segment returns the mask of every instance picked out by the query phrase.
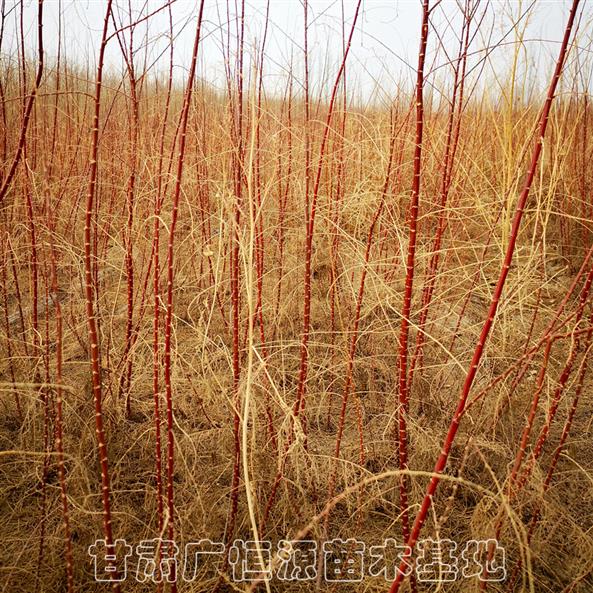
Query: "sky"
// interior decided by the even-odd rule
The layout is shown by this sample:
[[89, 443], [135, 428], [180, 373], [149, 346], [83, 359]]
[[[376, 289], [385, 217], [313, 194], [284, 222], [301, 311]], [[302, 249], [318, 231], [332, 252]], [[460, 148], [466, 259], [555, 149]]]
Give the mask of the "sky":
[[[549, 79], [551, 64], [557, 53], [570, 5], [564, 0], [499, 1], [481, 2], [478, 14], [484, 18], [472, 45], [469, 65], [490, 85], [508, 72], [515, 49], [520, 46], [520, 76], [525, 73], [537, 85], [544, 85]], [[421, 13], [421, 0], [363, 0], [348, 60], [348, 86], [350, 95], [388, 101], [397, 86], [412, 87], [418, 51]], [[105, 0], [44, 0], [44, 43], [48, 58], [57, 55], [59, 29], [62, 55], [71, 62], [95, 65], [106, 5]], [[284, 88], [291, 66], [297, 86], [303, 79], [304, 6], [300, 0], [271, 0], [268, 32], [266, 36], [264, 82], [270, 93]], [[342, 20], [348, 35], [357, 2], [350, 0], [309, 0], [309, 49], [312, 93], [328, 93], [337, 71], [342, 53]], [[199, 76], [215, 87], [223, 88], [225, 79], [223, 48], [230, 30], [233, 50], [236, 29], [235, 0], [230, 0], [230, 28], [226, 1], [206, 0], [199, 70]], [[462, 0], [443, 0], [432, 14], [427, 61], [430, 84], [438, 91], [451, 77], [447, 65], [455, 56], [460, 29]], [[148, 64], [152, 73], [164, 72], [168, 69], [169, 13], [164, 9], [136, 28], [137, 65]], [[172, 5], [175, 77], [182, 81], [190, 62], [197, 12], [197, 2], [193, 0], [175, 0]], [[245, 30], [246, 70], [253, 68], [256, 47], [261, 47], [267, 5], [265, 0], [251, 0], [245, 4]], [[7, 0], [5, 12], [9, 12], [2, 48], [3, 60], [16, 56], [18, 22], [20, 14], [19, 1]], [[129, 23], [129, 7], [135, 18], [159, 9], [164, 1], [114, 0], [116, 22]], [[24, 0], [25, 47], [33, 54], [36, 47], [37, 0]], [[121, 52], [117, 40], [112, 39], [107, 47], [106, 62], [110, 72], [124, 72]], [[578, 39], [581, 46], [589, 46], [591, 35], [590, 7], [586, 5]]]

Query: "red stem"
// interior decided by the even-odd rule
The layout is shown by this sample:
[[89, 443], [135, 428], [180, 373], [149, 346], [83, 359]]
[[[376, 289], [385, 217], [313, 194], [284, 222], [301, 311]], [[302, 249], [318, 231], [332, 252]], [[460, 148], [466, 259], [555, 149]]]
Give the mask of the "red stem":
[[[406, 470], [408, 466], [408, 449], [407, 416], [409, 409], [408, 376], [407, 370], [408, 354], [408, 342], [415, 263], [416, 240], [418, 229], [418, 215], [421, 178], [421, 166], [424, 120], [424, 100], [423, 96], [424, 82], [424, 68], [428, 37], [429, 9], [429, 0], [423, 0], [423, 5], [420, 46], [418, 60], [416, 87], [416, 118], [415, 145], [413, 161], [413, 176], [408, 225], [409, 231], [409, 238], [406, 265], [406, 272], [400, 331], [398, 343], [399, 351], [399, 395], [398, 418], [398, 444], [399, 466], [401, 470]], [[400, 507], [403, 539], [407, 541], [410, 535], [409, 528], [408, 500], [409, 479], [406, 473], [402, 473], [399, 483]], [[416, 585], [412, 579], [413, 590]]]
[[[531, 157], [531, 161], [525, 183], [517, 204], [504, 260], [485, 321], [469, 367], [460, 395], [458, 404], [452, 419], [440, 454], [433, 470], [435, 475], [430, 480], [425, 496], [406, 543], [410, 548], [414, 547], [425, 521], [440, 479], [440, 475], [445, 468], [451, 448], [458, 430], [460, 421], [478, 369], [479, 365], [495, 316], [512, 261], [516, 242], [524, 211], [537, 167], [549, 118], [550, 111], [558, 81], [564, 64], [574, 21], [580, 0], [573, 0], [571, 9], [555, 69], [544, 106], [541, 113], [539, 131]], [[391, 593], [398, 593], [409, 558], [405, 558], [391, 587]]]
[[[168, 538], [174, 540], [174, 465], [173, 402], [171, 368], [171, 347], [173, 304], [174, 260], [174, 240], [179, 208], [179, 203], [185, 156], [187, 123], [195, 77], [204, 5], [204, 0], [201, 0], [199, 10], [191, 61], [179, 126], [179, 145], [177, 165], [173, 195], [172, 215], [167, 246], [167, 281], [166, 304], [164, 356], [164, 373], [166, 408], [167, 442], [167, 483], [166, 494], [167, 500]], [[171, 591], [175, 593], [178, 586], [174, 578]]]
[[[100, 363], [99, 340], [95, 310], [95, 300], [96, 294], [93, 276], [93, 261], [96, 257], [96, 253], [92, 249], [92, 227], [96, 225], [93, 220], [94, 205], [95, 201], [98, 169], [97, 165], [99, 141], [99, 125], [104, 58], [107, 41], [107, 33], [112, 7], [112, 0], [108, 0], [103, 26], [102, 38], [99, 53], [95, 89], [94, 109], [90, 156], [89, 162], [90, 168], [86, 202], [84, 233], [84, 257], [86, 309], [87, 325], [90, 348], [90, 357], [92, 389], [94, 403], [99, 462], [101, 470], [101, 489], [103, 509], [103, 529], [107, 550], [113, 551], [113, 538], [111, 514], [110, 489], [110, 482], [107, 449], [103, 419], [101, 370]], [[113, 590], [117, 593], [121, 590], [118, 582], [112, 582]]]

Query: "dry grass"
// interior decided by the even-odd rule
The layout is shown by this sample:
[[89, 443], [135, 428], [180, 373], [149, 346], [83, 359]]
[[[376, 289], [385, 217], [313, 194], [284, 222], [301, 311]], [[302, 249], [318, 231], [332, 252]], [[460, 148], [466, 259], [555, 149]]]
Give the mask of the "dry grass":
[[[236, 112], [236, 94], [216, 93], [198, 82], [191, 105], [176, 237], [172, 327], [175, 538], [181, 542], [255, 537], [272, 540], [305, 535], [318, 540], [355, 537], [372, 545], [401, 535], [397, 444], [398, 346], [409, 230], [407, 221], [415, 130], [407, 114], [411, 95], [402, 90], [390, 109], [336, 106], [322, 173], [312, 256], [311, 326], [305, 415], [295, 416], [301, 358], [305, 232], [305, 114], [301, 97], [264, 98], [257, 118], [257, 87], [245, 87], [241, 159], [243, 199], [237, 206], [234, 185], [236, 133], [228, 116]], [[83, 251], [84, 187], [87, 182], [93, 75], [68, 69], [63, 62], [43, 78], [26, 138], [26, 168], [21, 164], [0, 207], [0, 403], [0, 511], [4, 535], [0, 558], [0, 591], [67, 591], [61, 487], [66, 486], [76, 591], [99, 591], [87, 548], [104, 534], [84, 297]], [[588, 353], [583, 333], [544, 446], [524, 487], [509, 495], [509, 479], [543, 360], [543, 346], [515, 369], [525, 371], [517, 385], [512, 368], [526, 351], [540, 343], [585, 259], [592, 241], [590, 104], [576, 83], [556, 103], [497, 317], [470, 398], [487, 390], [464, 417], [422, 535], [463, 541], [493, 537], [498, 527], [510, 574], [521, 557], [519, 579], [490, 586], [492, 591], [593, 591], [593, 437], [591, 377], [586, 373], [574, 419], [550, 483], [545, 479], [579, 385], [578, 374]], [[174, 85], [162, 154], [158, 144], [167, 89], [145, 81], [140, 96], [138, 153], [131, 154], [129, 79], [109, 75], [101, 101], [98, 186], [93, 221], [96, 308], [99, 325], [104, 419], [108, 450], [114, 537], [136, 544], [160, 534], [154, 448], [152, 258], [154, 207], [160, 175], [166, 187], [162, 194], [160, 264], [165, 263], [173, 179], [177, 156], [172, 147], [184, 90]], [[415, 517], [448, 428], [488, 308], [508, 238], [515, 197], [521, 187], [541, 97], [513, 110], [473, 95], [463, 107], [435, 288], [426, 325], [424, 351], [409, 387], [408, 434], [411, 520]], [[442, 160], [447, 138], [448, 107], [445, 101], [427, 107], [409, 354], [413, 354], [440, 211]], [[591, 298], [588, 293], [578, 321], [579, 294], [591, 264], [587, 264], [554, 332], [567, 333], [552, 349], [523, 467], [544, 424], [571, 350], [571, 334], [590, 324]], [[22, 109], [17, 69], [3, 65], [4, 172], [17, 148]], [[127, 356], [126, 194], [132, 156], [137, 164], [131, 233], [135, 340]], [[233, 383], [232, 291], [228, 256], [236, 234], [239, 246], [240, 344], [241, 378], [236, 392]], [[339, 460], [334, 455], [359, 284], [364, 267], [367, 273]], [[368, 264], [364, 262], [368, 230], [380, 202], [392, 130], [401, 126], [386, 197]], [[56, 442], [56, 349], [63, 348], [63, 441], [65, 480], [61, 486]], [[179, 583], [179, 591], [248, 590], [209, 567], [192, 583]], [[235, 529], [228, 533], [236, 451], [233, 430], [234, 415], [240, 419], [240, 486]], [[328, 106], [320, 102], [308, 127], [315, 170]], [[264, 255], [260, 296], [266, 343], [261, 342], [256, 258], [261, 247]], [[119, 386], [128, 359], [132, 360], [129, 415]], [[271, 580], [271, 591], [313, 591], [315, 583], [289, 584]], [[369, 577], [351, 590], [384, 591], [385, 579]], [[478, 580], [459, 580], [440, 590], [478, 591]], [[51, 245], [57, 256], [57, 295], [50, 286]], [[266, 523], [261, 522], [278, 473], [282, 477]], [[65, 320], [60, 346], [56, 332], [56, 300]], [[156, 590], [128, 578], [124, 591]], [[161, 324], [165, 317], [165, 273], [161, 273]], [[335, 495], [328, 501], [328, 484], [335, 471]], [[536, 511], [540, 514], [529, 543], [527, 534]], [[32, 227], [35, 231], [36, 267], [32, 265]], [[437, 585], [418, 584], [420, 591], [438, 591]], [[275, 440], [268, 430], [267, 411], [272, 416]], [[577, 75], [568, 68], [565, 88]], [[248, 166], [258, 157], [259, 176]], [[34, 275], [38, 284], [34, 321]], [[324, 583], [326, 590], [350, 590]]]

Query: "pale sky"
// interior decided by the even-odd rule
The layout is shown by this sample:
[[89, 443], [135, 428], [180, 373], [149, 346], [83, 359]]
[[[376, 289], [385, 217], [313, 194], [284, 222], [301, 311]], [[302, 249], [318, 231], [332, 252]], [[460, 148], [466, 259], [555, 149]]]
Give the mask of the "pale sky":
[[[387, 101], [396, 84], [411, 84], [417, 59], [421, 9], [420, 0], [364, 0], [348, 62], [349, 92], [354, 97], [375, 96]], [[482, 80], [491, 81], [494, 70], [500, 74], [507, 70], [517, 41], [518, 29], [511, 26], [519, 19], [519, 29], [527, 24], [521, 48], [521, 60], [532, 78], [548, 83], [551, 61], [557, 54], [570, 4], [563, 0], [534, 1], [481, 2], [478, 14], [485, 14], [481, 28], [474, 41], [469, 65], [477, 67], [491, 45], [503, 44], [490, 53], [488, 66], [482, 72]], [[45, 0], [44, 42], [48, 57], [56, 56], [59, 16], [61, 11], [62, 51], [68, 60], [91, 65], [95, 63], [106, 4], [104, 0]], [[269, 32], [266, 44], [265, 77], [266, 88], [273, 90], [284, 86], [292, 55], [296, 86], [302, 81], [303, 6], [300, 0], [271, 0]], [[312, 87], [314, 92], [329, 92], [342, 52], [342, 1], [310, 0], [309, 39]], [[446, 70], [447, 56], [438, 43], [436, 31], [453, 59], [457, 48], [455, 40], [460, 31], [460, 2], [444, 0], [433, 13], [427, 65], [432, 73], [428, 81], [437, 89], [450, 75]], [[226, 3], [219, 0], [206, 0], [199, 75], [215, 86], [223, 86], [224, 66], [221, 47], [228, 32]], [[138, 65], [146, 58], [154, 72], [166, 70], [168, 63], [168, 11], [164, 10], [136, 28], [135, 45], [148, 49], [138, 51]], [[174, 58], [176, 77], [181, 80], [190, 61], [197, 11], [197, 1], [176, 0], [172, 7], [174, 26]], [[264, 0], [246, 1], [246, 26], [245, 47], [248, 55], [253, 55], [253, 47], [261, 44], [266, 4]], [[19, 16], [18, 1], [7, 0], [6, 10], [18, 6], [9, 16], [2, 51], [4, 59], [16, 52], [15, 26]], [[25, 0], [26, 46], [32, 53], [35, 49], [37, 0]], [[579, 44], [587, 49], [582, 55], [590, 55], [591, 25], [591, 6], [585, 2], [585, 14], [580, 22]], [[124, 72], [118, 42], [114, 38], [109, 44], [106, 59], [109, 69]], [[130, 1], [134, 15], [151, 13], [163, 4], [157, 0]], [[128, 0], [116, 0], [114, 11], [118, 22], [128, 23]], [[347, 35], [354, 13], [354, 0], [343, 0]], [[231, 32], [235, 31], [234, 10], [235, 0], [231, 0]], [[250, 67], [250, 58], [246, 58], [246, 67]]]

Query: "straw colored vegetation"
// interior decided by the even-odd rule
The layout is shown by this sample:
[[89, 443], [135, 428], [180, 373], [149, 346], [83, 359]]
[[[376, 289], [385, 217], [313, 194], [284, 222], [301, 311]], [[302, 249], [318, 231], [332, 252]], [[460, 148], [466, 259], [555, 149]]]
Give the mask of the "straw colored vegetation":
[[[593, 434], [591, 381], [593, 247], [590, 22], [577, 1], [567, 9], [564, 43], [554, 44], [554, 60], [538, 73], [541, 91], [523, 92], [511, 73], [498, 92], [486, 92], [477, 66], [489, 60], [470, 51], [489, 7], [473, 0], [445, 7], [459, 14], [458, 46], [436, 78], [430, 67], [439, 50], [439, 31], [431, 22], [443, 7], [425, 0], [414, 82], [384, 102], [356, 103], [347, 68], [351, 36], [359, 24], [360, 3], [346, 3], [343, 54], [329, 74], [322, 98], [309, 83], [311, 56], [299, 56], [281, 92], [268, 93], [261, 81], [266, 68], [265, 36], [254, 49], [239, 35], [228, 40], [228, 87], [214, 91], [200, 75], [202, 5], [195, 6], [195, 44], [183, 80], [145, 71], [133, 30], [109, 0], [100, 32], [104, 41], [87, 67], [47, 57], [37, 41], [34, 54], [2, 55], [0, 216], [0, 514], [1, 518], [0, 591], [107, 591], [95, 581], [88, 547], [98, 539], [136, 543], [160, 536], [183, 543], [208, 538], [214, 541], [356, 538], [372, 545], [391, 537], [411, 545], [424, 538], [495, 539], [506, 549], [507, 579], [485, 585], [475, 578], [440, 584], [368, 576], [358, 585], [306, 582], [232, 583], [229, 563], [202, 565], [194, 581], [163, 585], [125, 580], [121, 591], [311, 590], [404, 591], [517, 591], [584, 592], [593, 590]], [[124, 67], [120, 74], [104, 66], [103, 47], [120, 44]], [[299, 18], [313, 18], [306, 3], [294, 7]], [[45, 26], [38, 36], [58, 35]]]

